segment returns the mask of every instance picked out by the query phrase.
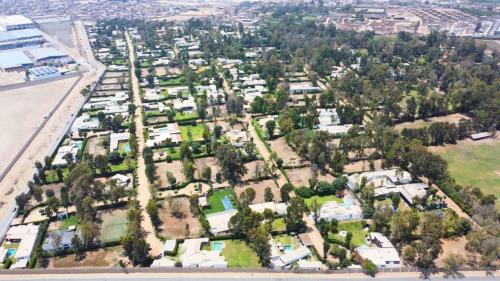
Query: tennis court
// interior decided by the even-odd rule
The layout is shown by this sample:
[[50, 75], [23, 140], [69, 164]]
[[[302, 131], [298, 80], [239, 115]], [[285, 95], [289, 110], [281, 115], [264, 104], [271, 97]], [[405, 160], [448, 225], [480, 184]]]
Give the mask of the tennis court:
[[108, 210], [101, 213], [101, 217], [102, 223], [100, 237], [101, 241], [106, 243], [120, 241], [122, 236], [126, 234], [127, 230], [127, 226], [126, 209], [116, 209], [112, 210]]

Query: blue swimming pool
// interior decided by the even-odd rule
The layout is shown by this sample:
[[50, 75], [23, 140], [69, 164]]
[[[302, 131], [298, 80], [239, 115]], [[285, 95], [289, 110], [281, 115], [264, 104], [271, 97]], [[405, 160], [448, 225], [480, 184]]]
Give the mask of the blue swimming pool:
[[218, 252], [222, 251], [224, 244], [223, 242], [213, 242], [212, 246], [212, 250], [216, 252]]
[[76, 145], [78, 148], [78, 150], [81, 150], [82, 148], [83, 142], [82, 141], [78, 141], [77, 140]]
[[15, 252], [16, 254], [16, 249], [12, 248], [9, 248], [7, 251], [7, 252], [6, 256], [9, 257], [14, 256]]
[[290, 245], [285, 245], [284, 247], [284, 251], [285, 253], [289, 253], [293, 251], [293, 247]]
[[221, 199], [223, 205], [226, 211], [227, 210], [232, 210], [234, 209], [232, 204], [230, 198], [229, 199], [226, 195], [225, 197]]
[[124, 147], [124, 149], [126, 153], [130, 153], [131, 152], [130, 145], [129, 143], [126, 143]]

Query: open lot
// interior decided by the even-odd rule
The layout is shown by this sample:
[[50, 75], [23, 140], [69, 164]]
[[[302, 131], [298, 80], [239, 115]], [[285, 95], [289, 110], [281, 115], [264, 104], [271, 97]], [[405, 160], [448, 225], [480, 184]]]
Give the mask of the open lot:
[[[348, 174], [361, 172], [370, 171], [370, 164], [368, 160], [361, 160], [359, 161], [354, 161], [344, 166], [344, 172]], [[378, 159], [374, 160], [374, 164], [375, 170], [380, 170], [382, 166], [382, 160]]]
[[0, 126], [2, 129], [2, 138], [0, 138], [0, 172], [4, 170], [10, 161], [14, 158], [16, 154], [40, 125], [47, 115], [57, 104], [71, 87], [78, 81], [78, 77], [71, 78], [40, 84], [35, 87], [26, 87], [0, 92]]
[[235, 187], [235, 191], [237, 194], [239, 199], [240, 194], [247, 188], [252, 188], [256, 191], [256, 195], [254, 200], [253, 203], [261, 203], [265, 202], [264, 196], [266, 187], [270, 187], [272, 192], [273, 192], [274, 197], [274, 201], [277, 202], [281, 201], [280, 193], [279, 188], [277, 188], [275, 183], [271, 178], [270, 180], [266, 180], [255, 182], [248, 182], [241, 185], [239, 185]]
[[127, 230], [127, 220], [126, 215], [127, 211], [124, 207], [119, 209], [115, 209], [102, 211], [98, 212], [98, 214], [102, 221], [100, 235], [100, 239], [104, 242], [113, 242], [120, 241], [121, 237], [125, 235]]
[[182, 162], [180, 161], [174, 161], [171, 163], [164, 162], [155, 164], [156, 168], [156, 173], [160, 181], [162, 186], [166, 186], [168, 184], [166, 173], [170, 171], [177, 180], [177, 182], [182, 182], [186, 179], [183, 173], [183, 169]]
[[250, 246], [243, 241], [239, 240], [223, 240], [219, 242], [225, 243], [220, 254], [225, 257], [229, 267], [250, 268], [257, 268], [261, 267], [259, 261], [258, 257], [255, 251], [249, 247]]
[[[462, 141], [454, 145], [449, 145], [442, 147], [430, 147], [431, 151], [438, 153], [447, 161], [449, 170], [452, 176], [456, 179], [457, 183], [465, 186], [469, 185], [478, 187], [486, 194], [494, 194], [498, 196], [500, 192], [500, 138], [493, 140], [486, 140], [475, 142], [468, 140]], [[497, 201], [497, 208], [500, 208], [500, 202]]]
[[265, 167], [265, 162], [261, 160], [257, 160], [245, 164], [244, 166], [247, 168], [247, 173], [243, 176], [243, 180], [245, 181], [254, 179], [259, 172], [262, 175], [264, 175], [266, 166]]
[[201, 174], [204, 167], [206, 166], [211, 168], [211, 179], [214, 183], [215, 182], [216, 176], [217, 173], [221, 170], [218, 164], [218, 160], [214, 157], [206, 157], [202, 158], [198, 158], [194, 160], [194, 164], [196, 169], [195, 173], [195, 177], [197, 178], [201, 178]]
[[[191, 214], [190, 209], [190, 202], [188, 197], [179, 197], [177, 198], [171, 199], [172, 205], [177, 204], [179, 211], [182, 215], [177, 217], [173, 215], [171, 206], [168, 200], [163, 201], [159, 210], [160, 216], [162, 223], [160, 232], [164, 236], [169, 239], [192, 238], [199, 237], [200, 231], [204, 231], [198, 219]], [[189, 233], [187, 233], [187, 229], [189, 229]]]
[[[92, 155], [107, 155], [108, 153], [109, 147], [109, 136], [95, 136], [88, 138], [86, 144], [84, 152], [89, 154]], [[108, 146], [103, 145], [107, 142]]]
[[458, 124], [459, 120], [462, 119], [470, 119], [470, 118], [464, 115], [459, 113], [454, 113], [456, 114], [452, 114], [443, 116], [434, 117], [426, 119], [422, 119], [410, 122], [406, 122], [398, 124], [394, 127], [396, 131], [400, 131], [404, 129], [405, 128], [416, 128], [427, 127], [431, 125], [432, 123], [441, 122], [446, 122], [454, 124]]
[[285, 141], [284, 137], [281, 137], [267, 142], [270, 144], [272, 151], [274, 151], [277, 153], [278, 157], [282, 159], [285, 166], [291, 166], [302, 165], [303, 163], [307, 163], [307, 161], [303, 159], [299, 156], [297, 154]]
[[[313, 176], [313, 172], [311, 168], [309, 167], [305, 167], [301, 168], [297, 168], [289, 169], [285, 170], [288, 177], [292, 184], [297, 187], [304, 186], [309, 186], [309, 179]], [[317, 176], [318, 181], [326, 181], [330, 183], [334, 180], [333, 176], [329, 174], [322, 175], [321, 173], [318, 173], [318, 178]]]
[[[364, 226], [365, 222], [362, 220], [358, 221], [352, 221], [340, 222], [338, 226], [339, 233], [341, 231], [347, 231], [352, 233], [352, 243], [353, 243], [357, 246], [359, 246], [365, 244], [365, 238], [368, 233], [368, 232], [364, 230]], [[330, 233], [329, 236], [332, 236], [337, 239], [343, 241], [345, 241], [345, 237], [339, 234], [334, 234]]]
[[47, 259], [45, 263], [45, 268], [59, 268], [82, 267], [111, 267], [117, 265], [120, 260], [128, 262], [128, 258], [123, 254], [123, 248], [120, 246], [113, 246], [115, 247], [103, 248], [96, 250], [84, 252], [84, 258], [81, 260], [77, 260], [74, 254], [63, 256], [56, 257]]

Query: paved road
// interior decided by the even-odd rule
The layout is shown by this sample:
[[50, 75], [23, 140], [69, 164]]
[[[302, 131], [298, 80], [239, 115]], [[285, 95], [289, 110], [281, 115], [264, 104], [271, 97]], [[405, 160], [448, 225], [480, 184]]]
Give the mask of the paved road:
[[[100, 274], [40, 275], [0, 275], [0, 280], [4, 281], [25, 280], [43, 281], [56, 280], [102, 281], [138, 280], [145, 281], [158, 281], [162, 280], [169, 281], [233, 281], [249, 280], [256, 281], [289, 281], [312, 280], [352, 280], [367, 281], [371, 280], [404, 281], [414, 281], [421, 280], [418, 273], [389, 273], [379, 274], [376, 278], [372, 278], [363, 274], [304, 274], [282, 273], [233, 273], [160, 273]], [[479, 272], [465, 275], [460, 280], [476, 281], [491, 280], [497, 280], [498, 276], [485, 276], [484, 273]], [[454, 279], [439, 276], [431, 276], [429, 280], [442, 281]]]
[[136, 110], [134, 120], [136, 127], [136, 134], [138, 146], [137, 169], [136, 167], [138, 181], [137, 194], [137, 198], [139, 201], [141, 206], [143, 218], [142, 224], [143, 228], [147, 235], [146, 240], [151, 246], [150, 254], [157, 257], [161, 252], [163, 248], [163, 244], [156, 236], [154, 227], [150, 218], [146, 211], [146, 207], [150, 199], [152, 198], [150, 190], [150, 184], [146, 176], [145, 169], [145, 162], [142, 156], [142, 152], [145, 147], [144, 133], [143, 135], [144, 128], [142, 112], [142, 103], [140, 95], [139, 81], [135, 75], [135, 69], [134, 65], [135, 57], [134, 46], [127, 31], [126, 35], [126, 39], [129, 51], [129, 58], [131, 62], [131, 76], [132, 88], [134, 97], [133, 100]]

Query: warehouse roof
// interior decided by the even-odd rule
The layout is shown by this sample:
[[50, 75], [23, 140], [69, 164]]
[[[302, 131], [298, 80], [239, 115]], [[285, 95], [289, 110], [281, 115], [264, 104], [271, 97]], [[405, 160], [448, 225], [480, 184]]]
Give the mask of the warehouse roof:
[[29, 38], [38, 37], [43, 37], [43, 35], [39, 30], [34, 28], [29, 28], [31, 29], [14, 30], [6, 31], [0, 31], [0, 42], [6, 41], [10, 41]]
[[46, 47], [42, 48], [37, 48], [29, 50], [28, 52], [36, 61], [45, 59], [52, 58], [66, 57], [67, 55], [60, 51], [52, 47]]
[[23, 52], [19, 51], [10, 51], [8, 52], [0, 52], [0, 68], [5, 69], [15, 68], [33, 64], [32, 62]]

